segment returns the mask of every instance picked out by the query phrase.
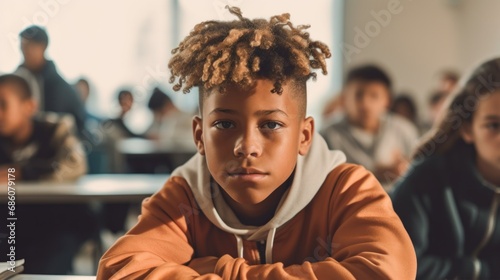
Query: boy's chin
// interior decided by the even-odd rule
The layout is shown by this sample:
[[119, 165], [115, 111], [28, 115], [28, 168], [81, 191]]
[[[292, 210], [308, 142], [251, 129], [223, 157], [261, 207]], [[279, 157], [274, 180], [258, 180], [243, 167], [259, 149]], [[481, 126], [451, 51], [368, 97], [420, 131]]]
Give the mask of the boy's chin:
[[[253, 191], [249, 191], [241, 192], [237, 194], [232, 193], [228, 193], [229, 195], [236, 203], [247, 206], [257, 205], [265, 200], [271, 193], [267, 194], [263, 194], [257, 190]], [[259, 193], [254, 193], [257, 192]]]

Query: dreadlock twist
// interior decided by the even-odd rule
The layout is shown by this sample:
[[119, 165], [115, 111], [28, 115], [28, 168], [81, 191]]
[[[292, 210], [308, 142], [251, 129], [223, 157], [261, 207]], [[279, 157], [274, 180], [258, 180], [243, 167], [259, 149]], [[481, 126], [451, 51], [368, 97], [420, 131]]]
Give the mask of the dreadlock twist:
[[317, 41], [312, 41], [306, 31], [309, 25], [300, 25], [295, 27], [290, 21], [290, 14], [286, 13], [271, 17], [269, 21], [262, 19], [255, 19], [251, 20], [243, 17], [240, 8], [226, 6], [231, 14], [236, 16], [240, 19], [228, 22], [214, 21], [207, 21], [197, 24], [187, 37], [172, 52], [173, 56], [168, 65], [171, 71], [170, 83], [176, 82], [173, 88], [176, 92], [182, 89], [184, 93], [188, 93], [192, 87], [197, 86], [208, 90], [216, 87], [223, 92], [228, 83], [233, 83], [245, 88], [253, 85], [256, 79], [265, 78], [274, 81], [274, 87], [271, 92], [282, 94], [282, 85], [287, 79], [302, 80], [306, 81], [311, 77], [316, 78], [316, 74], [313, 69], [321, 69], [323, 74], [327, 74], [326, 63], [325, 59], [331, 56], [330, 50], [324, 43]]

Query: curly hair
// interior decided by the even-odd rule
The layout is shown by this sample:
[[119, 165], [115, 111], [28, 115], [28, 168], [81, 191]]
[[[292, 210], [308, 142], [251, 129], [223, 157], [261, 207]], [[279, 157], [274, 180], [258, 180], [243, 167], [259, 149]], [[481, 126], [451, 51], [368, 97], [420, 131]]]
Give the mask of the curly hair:
[[321, 69], [323, 74], [327, 74], [326, 63], [325, 59], [331, 56], [330, 50], [324, 43], [311, 40], [305, 30], [310, 27], [306, 25], [294, 26], [290, 21], [290, 14], [286, 13], [280, 15], [272, 16], [269, 21], [264, 19], [248, 19], [242, 16], [240, 8], [226, 6], [230, 13], [236, 16], [240, 19], [226, 22], [218, 21], [207, 21], [197, 24], [187, 37], [172, 51], [173, 55], [168, 65], [171, 71], [170, 83], [175, 83], [173, 90], [188, 93], [192, 87], [199, 87], [204, 90], [216, 88], [223, 93], [227, 85], [233, 84], [243, 88], [249, 88], [255, 84], [256, 79], [267, 79], [274, 81], [272, 93], [281, 94], [283, 90], [282, 85], [289, 80], [303, 82], [305, 89], [305, 83], [310, 77], [317, 78], [314, 69]]

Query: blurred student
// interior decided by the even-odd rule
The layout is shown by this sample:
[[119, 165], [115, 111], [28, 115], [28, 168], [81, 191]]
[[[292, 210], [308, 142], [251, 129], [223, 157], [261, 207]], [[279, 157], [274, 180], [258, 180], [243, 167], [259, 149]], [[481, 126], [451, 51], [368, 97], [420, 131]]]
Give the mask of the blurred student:
[[113, 128], [113, 132], [118, 138], [122, 138], [141, 137], [141, 135], [137, 134], [130, 130], [128, 126], [126, 125], [124, 120], [126, 116], [130, 111], [134, 103], [134, 99], [133, 95], [131, 91], [127, 89], [121, 89], [118, 94], [118, 101], [120, 108], [120, 112], [117, 118], [111, 119], [106, 122], [105, 126]]
[[[86, 119], [87, 123], [89, 121], [93, 123], [98, 123], [102, 121], [101, 118], [98, 117], [90, 113], [85, 107], [90, 96], [91, 91], [90, 90], [90, 85], [89, 81], [85, 78], [81, 78], [73, 85], [76, 90], [80, 99], [84, 105], [86, 115]], [[84, 124], [87, 126], [88, 124], [89, 123]]]
[[314, 119], [306, 117], [307, 81], [314, 74], [313, 69], [321, 67], [326, 75], [325, 58], [330, 57], [330, 50], [323, 43], [311, 40], [308, 33], [292, 24], [287, 13], [269, 19], [245, 19], [238, 8], [228, 8], [240, 19], [232, 21], [209, 21], [198, 24], [175, 51], [169, 65], [176, 83], [174, 89], [187, 92], [194, 86], [199, 86], [200, 115], [194, 119], [192, 125], [194, 140], [199, 153], [183, 166], [176, 169], [162, 189], [145, 201], [138, 224], [115, 244], [101, 259], [96, 279], [357, 279], [414, 279], [416, 267], [413, 249], [401, 223], [392, 209], [390, 199], [373, 176], [360, 166], [345, 164], [345, 157], [341, 151], [330, 151], [321, 137], [314, 133]]
[[0, 142], [1, 146], [0, 153], [0, 166], [16, 165], [16, 180], [54, 180], [58, 181], [73, 180], [84, 174], [86, 170], [85, 165], [85, 158], [79, 141], [64, 124], [44, 121], [42, 117], [34, 118], [37, 106], [31, 95], [30, 89], [26, 88], [27, 84], [22, 78], [16, 75], [2, 75], [0, 79]]
[[453, 91], [456, 87], [459, 81], [460, 76], [456, 71], [450, 70], [445, 70], [441, 72], [440, 77], [438, 83], [437, 91], [439, 91], [445, 93], [445, 95], [452, 93]]
[[406, 94], [401, 94], [394, 98], [394, 99], [391, 106], [390, 111], [394, 114], [402, 117], [414, 124], [416, 127], [418, 122], [417, 117], [417, 109], [414, 101], [412, 97]]
[[79, 136], [83, 134], [85, 118], [85, 112], [83, 104], [77, 95], [75, 89], [64, 80], [57, 72], [54, 62], [46, 59], [45, 54], [48, 45], [49, 39], [45, 30], [38, 26], [31, 26], [20, 32], [21, 44], [21, 50], [25, 61], [23, 62], [15, 73], [24, 77], [29, 82], [32, 92], [36, 92], [37, 101], [39, 101], [39, 109], [43, 112], [52, 112], [68, 114], [73, 116]]
[[[10, 74], [0, 76], [0, 183], [7, 184], [8, 173], [14, 169], [15, 183], [22, 181], [44, 181], [51, 182], [72, 181], [84, 174], [86, 170], [86, 162], [80, 143], [65, 124], [46, 121], [41, 117], [33, 118], [37, 106], [27, 82], [19, 76]], [[90, 212], [85, 206], [71, 205], [52, 205], [24, 204], [16, 209], [16, 258], [26, 258], [25, 273], [36, 273], [65, 274], [71, 271], [73, 257], [93, 230]], [[5, 239], [0, 239], [1, 252], [7, 252], [6, 248], [7, 244]], [[4, 259], [7, 255], [1, 254], [0, 259]], [[0, 237], [5, 238], [5, 234]]]
[[402, 180], [398, 182], [393, 195], [394, 208], [400, 216], [414, 244], [418, 259], [418, 279], [500, 279], [500, 105], [500, 57], [486, 62], [476, 69], [462, 88], [452, 97], [452, 101], [446, 108], [444, 116], [426, 139], [422, 143], [413, 157], [414, 163]]
[[146, 132], [146, 136], [151, 139], [157, 140], [162, 143], [174, 146], [179, 146], [195, 148], [192, 139], [192, 122], [194, 115], [183, 112], [176, 107], [169, 96], [158, 88], [154, 88], [153, 92], [148, 103], [148, 107], [153, 113], [154, 119], [152, 125]]
[[418, 136], [418, 131], [412, 123], [401, 117], [388, 112], [391, 96], [391, 81], [387, 74], [381, 69], [372, 65], [368, 65], [352, 69], [347, 75], [342, 94], [342, 100], [344, 111], [344, 116], [321, 131], [331, 149], [339, 149], [346, 154], [348, 162], [362, 165], [373, 173], [379, 179], [386, 189], [390, 190], [393, 181], [399, 177], [406, 169], [408, 159], [412, 151], [414, 143]]

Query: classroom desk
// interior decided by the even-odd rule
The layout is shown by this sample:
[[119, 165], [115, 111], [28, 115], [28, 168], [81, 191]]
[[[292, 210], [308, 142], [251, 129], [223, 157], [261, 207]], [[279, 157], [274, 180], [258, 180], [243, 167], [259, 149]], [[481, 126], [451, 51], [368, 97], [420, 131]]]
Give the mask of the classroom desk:
[[18, 274], [8, 279], [11, 280], [95, 280], [97, 276], [83, 276], [63, 275], [36, 275], [28, 274], [24, 275], [22, 274]]
[[[97, 174], [93, 175], [86, 175], [74, 182], [56, 183], [45, 182], [29, 183], [16, 183], [15, 187], [16, 195], [16, 202], [21, 203], [77, 203], [100, 202], [139, 202], [158, 191], [164, 184], [170, 175], [167, 174]], [[5, 202], [7, 199], [7, 186], [0, 186], [0, 202]]]
[[118, 150], [125, 158], [129, 171], [135, 173], [152, 173], [165, 172], [170, 173], [177, 167], [183, 164], [193, 156], [197, 151], [194, 143], [190, 142], [183, 145], [176, 145], [165, 143], [161, 143], [157, 141], [139, 138], [128, 138], [119, 141], [117, 146]]
[[[86, 175], [74, 182], [58, 183], [41, 182], [33, 183], [16, 183], [15, 187], [16, 197], [16, 204], [70, 204], [74, 203], [89, 204], [99, 204], [111, 202], [139, 203], [145, 198], [160, 190], [169, 177], [168, 174], [95, 174], [91, 175]], [[99, 231], [94, 238], [96, 243], [96, 248], [94, 254], [94, 264], [96, 269], [99, 258], [102, 256], [103, 250], [100, 238]], [[7, 200], [7, 191], [8, 189], [5, 185], [0, 187], [0, 203], [5, 203]], [[22, 275], [23, 278], [11, 278], [16, 280], [31, 279], [82, 279], [94, 279], [96, 278], [40, 278]], [[99, 221], [99, 226], [103, 228], [103, 221]], [[95, 218], [100, 219], [99, 211]]]

